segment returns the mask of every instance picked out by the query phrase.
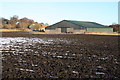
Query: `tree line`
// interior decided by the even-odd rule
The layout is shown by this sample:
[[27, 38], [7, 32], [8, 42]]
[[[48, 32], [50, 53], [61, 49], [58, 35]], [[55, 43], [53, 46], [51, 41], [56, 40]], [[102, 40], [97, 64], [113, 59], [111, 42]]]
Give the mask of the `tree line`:
[[35, 22], [34, 20], [26, 18], [26, 17], [19, 19], [20, 18], [16, 15], [15, 15], [9, 19], [4, 18], [0, 18], [0, 28], [3, 29], [11, 29], [20, 28], [24, 29], [22, 28], [26, 29], [24, 28], [30, 28], [30, 25], [34, 24], [34, 27], [32, 28], [37, 29], [39, 28], [43, 26], [41, 25], [49, 25], [46, 23], [47, 24]]
[[[42, 25], [49, 25], [46, 23], [47, 24], [35, 22], [34, 20], [26, 18], [26, 17], [19, 19], [20, 18], [16, 15], [15, 15], [9, 19], [4, 18], [0, 18], [0, 29], [14, 29], [19, 28], [23, 29], [28, 28], [35, 30], [39, 30], [41, 26], [42, 29]], [[114, 32], [119, 32], [120, 34], [120, 24], [111, 24], [113, 25], [109, 25], [109, 27], [112, 27]]]
[[120, 33], [120, 24], [111, 24], [113, 25], [109, 25], [109, 27], [112, 27], [114, 32], [116, 32]]

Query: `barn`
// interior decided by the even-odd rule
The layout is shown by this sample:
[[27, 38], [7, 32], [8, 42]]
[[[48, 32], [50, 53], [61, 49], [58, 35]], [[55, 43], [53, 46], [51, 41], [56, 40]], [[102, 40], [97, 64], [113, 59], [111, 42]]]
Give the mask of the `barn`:
[[105, 26], [95, 22], [82, 21], [68, 20], [65, 20], [61, 21], [52, 25], [51, 25], [47, 27], [46, 28], [45, 32], [48, 33], [78, 33], [93, 32], [105, 32], [109, 33], [113, 32], [113, 28], [111, 28], [107, 26]]

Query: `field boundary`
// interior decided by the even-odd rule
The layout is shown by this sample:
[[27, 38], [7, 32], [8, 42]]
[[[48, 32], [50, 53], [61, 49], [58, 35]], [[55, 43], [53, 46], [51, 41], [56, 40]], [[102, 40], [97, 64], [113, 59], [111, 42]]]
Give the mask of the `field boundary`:
[[98, 35], [120, 35], [120, 34], [115, 32], [111, 33], [99, 32], [85, 32], [85, 34], [89, 34]]
[[111, 33], [99, 32], [92, 32], [78, 33], [52, 33], [40, 32], [36, 32], [29, 29], [0, 29], [0, 32], [21, 32], [19, 31], [27, 32], [33, 34], [85, 34], [98, 35], [120, 35], [120, 33], [116, 33], [116, 32]]
[[14, 32], [22, 31], [19, 29], [0, 29], [0, 32], [11, 32], [16, 31]]

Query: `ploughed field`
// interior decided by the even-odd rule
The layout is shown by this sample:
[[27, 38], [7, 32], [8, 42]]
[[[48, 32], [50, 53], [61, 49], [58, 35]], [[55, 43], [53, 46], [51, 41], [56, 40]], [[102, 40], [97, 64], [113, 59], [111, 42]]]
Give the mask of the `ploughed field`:
[[59, 35], [55, 34], [56, 35], [50, 34], [31, 34], [16, 32], [5, 32], [7, 33], [2, 33], [2, 37], [0, 37], [0, 42], [3, 46], [0, 46], [0, 52], [2, 52], [2, 62], [3, 70], [2, 77], [7, 79], [16, 78], [44, 78], [120, 78], [120, 57], [119, 46], [120, 48], [118, 41], [120, 37], [118, 36], [105, 36], [91, 35], [63, 34]]

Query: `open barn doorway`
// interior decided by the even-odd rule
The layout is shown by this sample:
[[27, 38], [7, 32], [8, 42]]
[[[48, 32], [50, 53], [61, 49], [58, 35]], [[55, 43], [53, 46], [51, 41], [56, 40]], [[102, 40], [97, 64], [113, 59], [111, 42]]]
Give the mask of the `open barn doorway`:
[[63, 33], [67, 33], [67, 28], [61, 28], [61, 32]]

